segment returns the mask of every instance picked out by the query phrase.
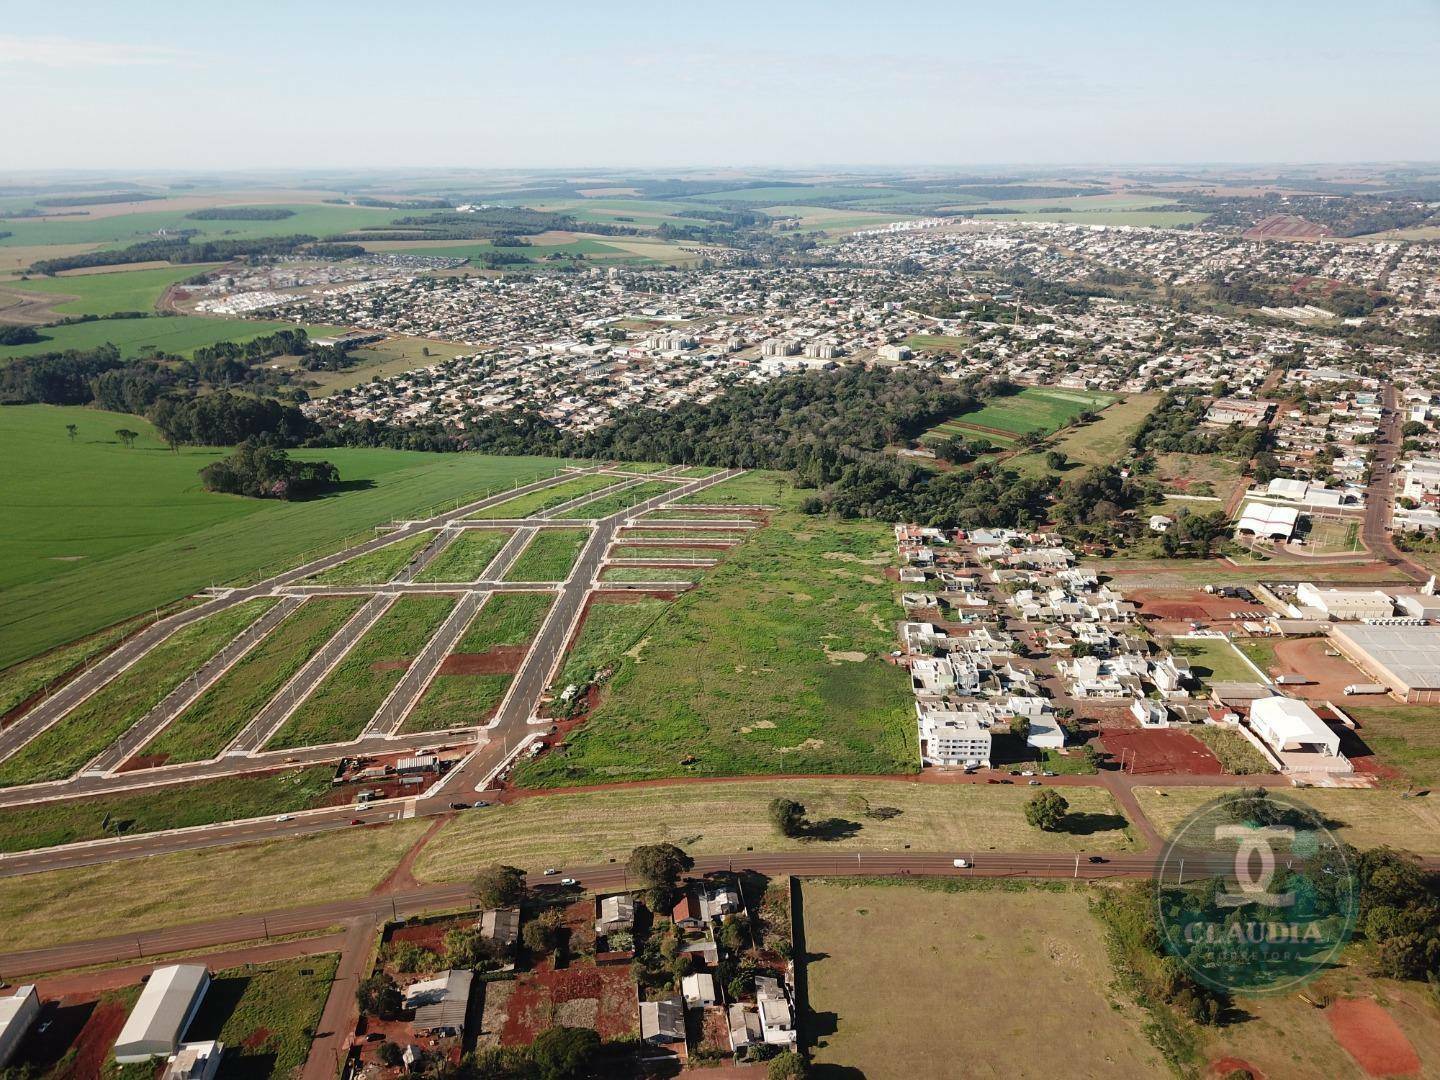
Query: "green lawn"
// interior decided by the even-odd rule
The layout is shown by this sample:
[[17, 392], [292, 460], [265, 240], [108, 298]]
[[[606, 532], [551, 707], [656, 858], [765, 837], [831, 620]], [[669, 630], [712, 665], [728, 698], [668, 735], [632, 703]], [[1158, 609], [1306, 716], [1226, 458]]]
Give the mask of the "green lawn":
[[[892, 561], [893, 537], [883, 522], [830, 522], [779, 509], [766, 527], [736, 549], [694, 589], [682, 595], [645, 633], [646, 643], [625, 659], [592, 717], [569, 737], [567, 750], [523, 764], [516, 774], [521, 786], [541, 787], [688, 774], [725, 775], [777, 772], [909, 772], [917, 768], [911, 695], [905, 673], [882, 659], [894, 645], [893, 622], [902, 615], [884, 571]], [[782, 492], [781, 501], [794, 504], [794, 493]]]
[[267, 597], [245, 602], [181, 628], [0, 765], [0, 787], [69, 777], [111, 744], [194, 671], [278, 601]]
[[572, 685], [581, 689], [592, 682], [603, 669], [614, 663], [642, 637], [648, 629], [667, 609], [669, 602], [658, 599], [645, 598], [634, 602], [618, 602], [592, 601], [578, 635], [552, 688], [558, 692]]
[[391, 580], [422, 550], [435, 539], [435, 533], [426, 531], [355, 557], [304, 579], [307, 584], [342, 585], [382, 584]]
[[485, 569], [499, 552], [510, 536], [509, 532], [501, 530], [466, 529], [414, 578], [421, 582], [471, 582], [479, 579]]
[[193, 264], [183, 266], [69, 275], [55, 278], [35, 277], [27, 281], [0, 283], [0, 290], [57, 296], [71, 296], [76, 298], [54, 304], [54, 310], [67, 314], [90, 314], [103, 315], [120, 312], [153, 310], [168, 286], [210, 270], [217, 264]]
[[587, 474], [564, 481], [559, 484], [523, 495], [469, 515], [473, 519], [521, 518], [535, 515], [571, 500], [620, 482], [616, 477], [593, 474]]
[[1263, 754], [1239, 733], [1228, 729], [1206, 724], [1193, 725], [1189, 732], [1207, 747], [1221, 764], [1225, 773], [1233, 775], [1254, 775], [1269, 774], [1275, 771]]
[[[753, 470], [714, 485], [701, 491], [680, 498], [675, 505], [679, 507], [690, 505], [741, 506], [775, 506], [789, 503], [790, 491], [783, 473], [760, 470]], [[654, 511], [651, 516], [658, 519], [668, 511]]]
[[1173, 653], [1189, 659], [1192, 673], [1201, 680], [1207, 683], [1219, 681], [1258, 682], [1259, 678], [1241, 658], [1228, 642], [1218, 639], [1206, 639], [1187, 638], [1174, 640]]
[[137, 792], [0, 809], [0, 851], [17, 851], [55, 846], [117, 835], [131, 835], [297, 811], [317, 806], [331, 793], [332, 767], [320, 766], [290, 772], [235, 776], [189, 784], [163, 786]]
[[567, 519], [602, 518], [624, 510], [648, 500], [674, 491], [677, 485], [658, 481], [648, 481], [629, 488], [602, 496], [562, 512], [557, 516]]
[[321, 1017], [339, 957], [332, 952], [216, 971], [201, 1005], [186, 1034], [187, 1041], [217, 1039], [226, 1046], [218, 1076], [219, 1080], [257, 1080], [298, 1075], [308, 1056], [313, 1033]]
[[567, 578], [580, 552], [590, 535], [590, 529], [541, 529], [522, 552], [505, 576], [505, 581], [530, 581], [539, 582], [562, 581]]
[[[1097, 421], [1071, 429], [1054, 440], [1054, 447], [1070, 460], [1083, 466], [1113, 463], [1123, 457], [1136, 430], [1153, 409], [1159, 398], [1154, 394], [1134, 394], [1105, 408]], [[1045, 461], [1046, 451], [1017, 455], [1006, 462], [1006, 467], [1015, 469], [1023, 475], [1041, 475], [1049, 471]], [[1200, 510], [1206, 504], [1196, 504]]]
[[265, 706], [278, 690], [317, 652], [366, 601], [360, 597], [314, 597], [304, 602], [141, 751], [159, 764], [207, 760], [219, 754]]
[[456, 603], [455, 597], [440, 595], [408, 595], [398, 598], [270, 740], [267, 748], [275, 750], [348, 741], [359, 736], [412, 661], [434, 634]]
[[927, 441], [937, 441], [952, 437], [983, 438], [1002, 444], [1013, 442], [1015, 436], [1032, 432], [1050, 433], [1057, 430], [1071, 419], [1086, 411], [1098, 412], [1117, 400], [1113, 394], [1055, 387], [1026, 387], [1017, 393], [993, 399], [980, 409], [950, 419], [934, 427], [921, 438]]
[[914, 350], [957, 351], [967, 346], [970, 342], [966, 338], [948, 335], [924, 334], [915, 334], [906, 339], [905, 344]]
[[[421, 732], [484, 723], [501, 701], [513, 678], [511, 672], [477, 673], [442, 672], [437, 674], [402, 726], [401, 732]], [[554, 599], [551, 593], [495, 593], [481, 606], [451, 655], [479, 655], [494, 649], [527, 646], [538, 630]], [[521, 657], [514, 657], [513, 664], [518, 667]]]
[[[0, 408], [0, 444], [5, 454], [5, 520], [0, 526], [0, 669], [175, 600], [211, 584], [256, 578], [373, 535], [374, 525], [427, 512], [499, 487], [514, 486], [554, 473], [556, 459], [345, 448], [293, 451], [296, 458], [331, 460], [342, 473], [341, 491], [306, 503], [255, 500], [203, 491], [197, 471], [224, 453], [213, 449], [165, 450], [149, 424], [136, 416], [38, 405]], [[141, 433], [133, 449], [126, 450], [113, 435], [118, 427]], [[65, 428], [77, 424], [77, 439], [70, 441]]]
[[1440, 786], [1440, 707], [1419, 705], [1351, 706], [1347, 703], [1343, 706], [1360, 725], [1359, 736], [1374, 752], [1382, 764], [1398, 769], [1403, 775], [1405, 784], [1424, 787]]

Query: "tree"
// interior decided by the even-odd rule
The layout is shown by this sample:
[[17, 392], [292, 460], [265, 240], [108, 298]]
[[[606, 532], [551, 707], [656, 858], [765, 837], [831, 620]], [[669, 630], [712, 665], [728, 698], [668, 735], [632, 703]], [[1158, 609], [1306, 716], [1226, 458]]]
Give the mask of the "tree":
[[802, 835], [808, 824], [805, 814], [805, 806], [789, 798], [777, 797], [770, 802], [768, 813], [772, 824], [781, 835], [787, 837], [794, 837]]
[[804, 1058], [794, 1051], [787, 1051], [771, 1059], [767, 1067], [767, 1080], [804, 1080], [809, 1074], [808, 1066]]
[[403, 1062], [403, 1050], [398, 1044], [387, 1039], [381, 1046], [378, 1052], [378, 1056], [382, 1064], [392, 1067], [400, 1066]]
[[531, 1057], [541, 1080], [566, 1080], [588, 1074], [591, 1065], [601, 1047], [600, 1037], [594, 1029], [563, 1026], [553, 1026], [537, 1035], [531, 1046]]
[[1069, 806], [1068, 802], [1057, 790], [1047, 789], [1038, 793], [1030, 799], [1025, 808], [1026, 819], [1031, 825], [1045, 831], [1057, 831], [1063, 822]]
[[127, 448], [133, 447], [134, 442], [139, 433], [129, 429], [122, 428], [116, 429], [115, 434]]
[[1056, 450], [1051, 450], [1046, 454], [1045, 459], [1047, 468], [1051, 471], [1061, 471], [1067, 463], [1067, 457], [1063, 452]]
[[694, 867], [693, 859], [677, 846], [669, 843], [650, 844], [634, 847], [627, 863], [627, 872], [649, 888], [673, 888], [680, 875]]
[[207, 490], [260, 498], [275, 498], [287, 500], [305, 499], [335, 488], [339, 483], [338, 469], [328, 461], [311, 462], [293, 461], [284, 450], [248, 438], [240, 443], [230, 457], [214, 462], [199, 471], [202, 482]]
[[73, 442], [76, 438], [78, 433], [78, 427], [75, 423], [66, 424], [66, 429], [69, 440]]
[[495, 864], [478, 873], [473, 882], [473, 890], [480, 905], [485, 908], [494, 908], [515, 906], [525, 898], [527, 892], [525, 871], [514, 866]]
[[522, 932], [522, 941], [529, 950], [536, 953], [550, 952], [558, 946], [560, 939], [559, 918], [553, 913], [547, 913], [526, 923]]
[[1029, 736], [1031, 727], [1031, 721], [1026, 717], [1020, 716], [1016, 716], [1011, 719], [1010, 727], [1011, 734], [1022, 743], [1026, 742]]
[[394, 978], [384, 971], [376, 971], [357, 987], [357, 999], [363, 1012], [385, 1020], [397, 1019], [403, 1009], [403, 996]]

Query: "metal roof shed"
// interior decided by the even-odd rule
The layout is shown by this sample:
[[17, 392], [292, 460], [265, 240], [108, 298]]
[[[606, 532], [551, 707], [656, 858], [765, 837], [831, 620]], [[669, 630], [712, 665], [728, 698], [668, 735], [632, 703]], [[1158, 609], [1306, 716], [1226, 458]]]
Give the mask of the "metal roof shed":
[[210, 984], [209, 971], [202, 965], [173, 965], [155, 970], [120, 1033], [115, 1046], [115, 1059], [122, 1064], [143, 1062], [157, 1056], [168, 1056], [176, 1051]]

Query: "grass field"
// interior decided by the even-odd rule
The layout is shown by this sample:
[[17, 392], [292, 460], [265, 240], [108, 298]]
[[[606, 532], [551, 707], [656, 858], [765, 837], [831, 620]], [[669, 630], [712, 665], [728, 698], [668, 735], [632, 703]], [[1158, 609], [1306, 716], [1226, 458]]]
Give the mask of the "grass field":
[[[817, 1073], [885, 1080], [926, 1080], [955, 1076], [957, 1062], [974, 1063], [976, 1076], [996, 1067], [995, 1076], [1168, 1077], [1170, 1073], [1159, 1053], [1148, 1043], [1138, 1012], [1115, 1001], [1114, 976], [1104, 943], [1082, 892], [1042, 888], [978, 888], [956, 881], [950, 889], [909, 882], [850, 883], [830, 880], [803, 882], [802, 891], [810, 1031], [819, 1031], [812, 1053]], [[974, 998], [978, 990], [984, 1001], [984, 1023], [925, 1024], [923, 1039], [895, 1039], [919, 1015], [939, 1015], [956, 1002]]]
[[505, 530], [468, 529], [463, 531], [426, 566], [416, 576], [415, 580], [422, 582], [471, 582], [477, 580], [503, 546], [511, 534]]
[[[788, 505], [793, 502], [788, 483], [783, 474], [760, 470], [753, 470], [720, 482], [699, 492], [684, 496], [677, 500], [675, 505], [681, 507], [692, 505], [735, 506], [771, 506]], [[662, 515], [670, 515], [672, 511], [654, 511], [650, 516], [656, 519], [663, 519]], [[683, 513], [674, 513], [673, 516], [684, 517]]]
[[1221, 764], [1224, 772], [1233, 775], [1254, 775], [1269, 774], [1275, 771], [1265, 756], [1239, 733], [1220, 727], [1204, 724], [1189, 727], [1188, 732], [1205, 745]]
[[[284, 329], [295, 329], [296, 323], [242, 320], [183, 315], [88, 322], [40, 329], [41, 341], [23, 345], [0, 346], [0, 364], [13, 358], [71, 350], [90, 350], [107, 343], [114, 344], [126, 359], [137, 357], [154, 349], [188, 357], [197, 348], [223, 341], [243, 342]], [[306, 326], [312, 334], [323, 334], [326, 328]]]
[[[1105, 408], [1096, 421], [1067, 431], [1055, 439], [1053, 448], [1063, 453], [1070, 461], [1085, 465], [1109, 464], [1120, 460], [1124, 455], [1136, 430], [1160, 400], [1156, 394], [1133, 394]], [[1006, 466], [1017, 470], [1023, 475], [1041, 475], [1049, 471], [1045, 461], [1046, 451], [1017, 455], [1007, 460]], [[1195, 504], [1202, 509], [1205, 504]]]
[[1034, 432], [1049, 433], [1057, 430], [1070, 420], [1087, 411], [1098, 412], [1117, 400], [1114, 394], [1052, 387], [1027, 387], [1014, 394], [994, 399], [978, 410], [948, 419], [932, 428], [921, 437], [923, 442], [937, 442], [956, 437], [971, 439], [983, 438], [1002, 446], [1012, 445], [1017, 435]]
[[916, 350], [951, 351], [957, 351], [969, 344], [969, 340], [962, 337], [946, 335], [926, 334], [915, 334], [906, 339], [905, 344], [910, 348]]
[[330, 794], [333, 769], [323, 766], [290, 772], [235, 776], [189, 784], [156, 787], [145, 791], [0, 809], [0, 851], [17, 851], [92, 840], [115, 835], [132, 835], [309, 809]]
[[599, 580], [609, 582], [698, 582], [707, 570], [696, 567], [607, 567], [601, 573]]
[[52, 297], [53, 310], [65, 314], [90, 314], [103, 315], [120, 312], [153, 310], [168, 286], [210, 270], [217, 264], [190, 264], [182, 266], [62, 276], [53, 278], [37, 277], [24, 281], [0, 283], [0, 290]]
[[206, 760], [218, 756], [305, 662], [318, 651], [365, 602], [361, 597], [316, 597], [307, 600], [158, 735], [141, 753], [166, 763]]
[[[437, 674], [403, 724], [401, 732], [422, 732], [483, 723], [500, 702], [514, 677], [512, 673], [477, 673], [443, 672]], [[481, 655], [492, 650], [527, 646], [538, 631], [554, 599], [553, 593], [493, 593], [481, 607], [454, 648], [452, 655]]]
[[568, 750], [524, 764], [516, 774], [522, 786], [551, 786], [686, 774], [725, 775], [776, 772], [909, 772], [917, 768], [911, 698], [905, 673], [882, 660], [893, 644], [893, 621], [901, 615], [883, 569], [891, 564], [893, 540], [886, 525], [870, 522], [835, 522], [777, 510], [768, 527], [737, 548], [694, 589], [682, 595], [648, 633], [648, 642], [624, 663], [609, 684], [608, 695], [588, 721], [568, 738]]
[[[677, 844], [693, 855], [756, 851], [854, 852], [900, 850], [908, 843], [914, 850], [981, 854], [988, 850], [1058, 852], [1135, 850], [1126, 822], [1108, 793], [1097, 787], [1065, 788], [1075, 814], [1088, 816], [1088, 833], [1042, 832], [1025, 822], [1023, 808], [1031, 793], [1025, 788], [929, 785], [900, 780], [799, 779], [747, 780], [701, 784], [668, 784], [584, 793], [558, 793], [488, 808], [482, 813], [465, 814], [446, 825], [422, 851], [415, 870], [424, 881], [466, 879], [483, 862], [503, 862], [529, 868], [602, 862], [611, 857], [624, 858], [635, 845], [664, 841]], [[770, 824], [764, 810], [777, 795], [799, 800], [827, 838], [782, 838]]]
[[0, 909], [6, 913], [6, 946], [10, 949], [34, 948], [95, 937], [97, 912], [103, 912], [105, 933], [119, 934], [272, 910], [278, 905], [303, 905], [365, 894], [382, 881], [401, 856], [430, 824], [419, 819], [379, 827], [350, 829], [298, 839], [153, 856], [142, 863], [127, 861], [0, 879]]
[[725, 549], [678, 546], [654, 545], [628, 545], [621, 543], [610, 548], [608, 556], [614, 559], [653, 559], [687, 561], [716, 558], [723, 556]]
[[603, 669], [614, 663], [637, 643], [645, 632], [667, 609], [668, 601], [656, 599], [645, 599], [635, 602], [616, 603], [592, 600], [578, 635], [552, 688], [558, 692], [571, 685], [582, 688], [594, 680]]
[[599, 497], [559, 513], [558, 517], [568, 519], [602, 518], [627, 509], [640, 503], [675, 490], [677, 485], [658, 481], [647, 481], [637, 485]]
[[[295, 458], [332, 460], [340, 470], [343, 488], [333, 495], [306, 502], [254, 500], [202, 491], [196, 472], [223, 452], [205, 449], [165, 450], [149, 424], [137, 417], [81, 408], [18, 406], [0, 409], [0, 441], [7, 465], [5, 522], [0, 525], [0, 669], [173, 601], [205, 586], [275, 573], [308, 555], [336, 550], [348, 540], [370, 539], [375, 524], [437, 510], [439, 505], [554, 474], [555, 459], [344, 448], [294, 451]], [[124, 448], [113, 433], [122, 426], [141, 433], [133, 449]], [[73, 443], [66, 435], [69, 422], [80, 429]]]
[[469, 515], [471, 519], [523, 518], [535, 515], [572, 500], [620, 482], [616, 477], [593, 474], [575, 477], [553, 486], [525, 494]]
[[369, 346], [352, 350], [348, 354], [354, 364], [341, 371], [302, 372], [298, 377], [304, 384], [315, 384], [310, 391], [312, 397], [320, 397], [370, 381], [428, 367], [458, 356], [473, 355], [477, 346], [402, 336], [393, 336]]
[[305, 1062], [334, 977], [339, 955], [332, 953], [241, 966], [217, 971], [186, 1034], [187, 1041], [217, 1039], [226, 1046], [217, 1080], [259, 1080], [296, 1075]]
[[530, 581], [541, 582], [562, 581], [567, 578], [580, 552], [590, 535], [590, 530], [585, 528], [547, 529], [538, 531], [505, 575], [506, 581]]
[[1401, 771], [1407, 783], [1422, 787], [1440, 786], [1440, 708], [1420, 705], [1351, 706], [1347, 703], [1344, 707], [1360, 725], [1359, 735], [1384, 764]]
[[342, 585], [382, 584], [391, 580], [417, 555], [435, 539], [434, 532], [421, 532], [353, 558], [303, 579], [308, 584]]
[[451, 595], [405, 595], [397, 599], [362, 637], [270, 740], [268, 749], [285, 749], [347, 741], [359, 736], [410, 663], [437, 630], [457, 601]]
[[68, 646], [60, 648], [0, 672], [0, 717], [17, 707], [36, 694], [41, 692], [74, 668], [107, 651], [139, 626], [138, 621], [131, 621], [106, 630]]
[[[1286, 790], [1283, 795], [1309, 804], [1325, 815], [1341, 840], [1362, 848], [1386, 845], [1422, 854], [1440, 854], [1440, 797], [1403, 798], [1398, 790], [1331, 789], [1310, 788], [1298, 790]], [[1189, 814], [1234, 789], [1200, 787], [1156, 788], [1136, 786], [1134, 790], [1144, 813], [1163, 834], [1171, 833]]]
[[278, 601], [268, 598], [248, 601], [181, 628], [46, 730], [19, 749], [0, 766], [0, 787], [65, 778], [75, 773], [145, 715], [190, 674]]
[[1220, 639], [1192, 638], [1174, 639], [1172, 650], [1173, 654], [1189, 658], [1192, 674], [1206, 683], [1234, 681], [1243, 682], [1257, 682], [1261, 680], [1228, 642]]

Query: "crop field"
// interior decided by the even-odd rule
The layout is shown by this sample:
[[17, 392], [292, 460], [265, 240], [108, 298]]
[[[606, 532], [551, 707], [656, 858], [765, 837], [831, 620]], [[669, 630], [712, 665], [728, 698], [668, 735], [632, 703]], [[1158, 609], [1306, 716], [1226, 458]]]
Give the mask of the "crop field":
[[[1054, 440], [1054, 448], [1064, 454], [1068, 460], [1084, 466], [1113, 463], [1123, 457], [1135, 432], [1158, 402], [1160, 396], [1153, 394], [1132, 394], [1104, 409], [1097, 420], [1066, 431]], [[1017, 470], [1023, 475], [1041, 475], [1049, 471], [1045, 463], [1045, 451], [1017, 455], [1007, 460], [1006, 466]], [[1197, 504], [1202, 510], [1205, 504]]]
[[[624, 858], [635, 845], [671, 841], [693, 855], [734, 853], [746, 850], [854, 853], [902, 849], [907, 843], [916, 851], [965, 852], [981, 858], [986, 850], [1056, 852], [1137, 850], [1127, 823], [1109, 794], [1100, 787], [1066, 787], [1066, 797], [1086, 828], [1076, 832], [1042, 832], [1024, 821], [1024, 804], [1031, 796], [1026, 788], [923, 784], [905, 780], [821, 779], [749, 779], [699, 784], [662, 784], [616, 788], [603, 792], [559, 792], [487, 808], [484, 814], [466, 814], [446, 824], [423, 850], [414, 870], [423, 881], [468, 879], [481, 862], [504, 862], [527, 868], [603, 862], [610, 857]], [[821, 837], [781, 837], [767, 819], [764, 808], [778, 795], [802, 802], [811, 821], [822, 823]]]
[[348, 741], [359, 736], [416, 655], [434, 634], [456, 603], [454, 596], [403, 595], [396, 600], [281, 727], [266, 748], [283, 749]]
[[590, 536], [590, 529], [541, 529], [521, 553], [504, 577], [508, 581], [534, 581], [538, 582], [563, 581], [567, 578], [581, 550]]
[[[295, 323], [242, 320], [202, 316], [182, 315], [88, 322], [39, 329], [41, 340], [25, 345], [0, 346], [0, 363], [13, 358], [71, 350], [91, 350], [107, 343], [114, 344], [125, 359], [133, 358], [154, 349], [189, 357], [197, 348], [223, 341], [243, 342], [284, 329], [295, 329]], [[313, 333], [323, 333], [325, 328], [307, 327]]]
[[195, 670], [278, 601], [268, 598], [248, 601], [179, 629], [53, 725], [20, 748], [0, 766], [0, 787], [67, 778], [104, 750]]
[[[783, 473], [760, 470], [746, 472], [695, 493], [681, 497], [675, 504], [678, 508], [689, 505], [714, 506], [769, 506], [790, 505], [795, 502]], [[685, 517], [684, 512], [656, 511], [648, 516], [662, 521], [664, 516]]]
[[559, 513], [558, 517], [568, 519], [602, 518], [627, 509], [640, 503], [675, 490], [676, 485], [658, 481], [648, 481], [628, 488], [613, 492]]
[[106, 933], [119, 934], [273, 910], [278, 896], [295, 906], [366, 894], [383, 880], [401, 856], [429, 826], [428, 822], [413, 820], [376, 828], [356, 828], [299, 839], [152, 856], [144, 861], [142, 874], [134, 861], [125, 861], [0, 879], [0, 909], [6, 913], [6, 942], [9, 949], [35, 948], [94, 937], [97, 912], [104, 912]]
[[232, 776], [189, 784], [160, 786], [142, 791], [74, 800], [57, 801], [0, 809], [0, 851], [16, 851], [49, 847], [121, 835], [132, 835], [303, 810], [317, 805], [331, 793], [332, 767], [321, 766], [290, 772]]
[[410, 561], [435, 539], [434, 532], [422, 532], [350, 559], [304, 579], [307, 584], [340, 585], [382, 584], [389, 581], [404, 569]]
[[[1114, 975], [1101, 931], [1082, 891], [1060, 888], [988, 887], [972, 882], [921, 883], [895, 879], [852, 883], [834, 879], [804, 882], [802, 888], [804, 936], [809, 1016], [824, 1017], [812, 1054], [817, 1073], [917, 1080], [954, 1076], [957, 1061], [1014, 1076], [1170, 1077], [1170, 1071], [1143, 1031], [1143, 1013], [1115, 1002]], [[980, 1024], [929, 1024], [922, 1040], [893, 1037], [918, 1015], [939, 1015], [952, 1003], [973, 997], [982, 992], [988, 1020]]]
[[1087, 411], [1098, 412], [1117, 400], [1115, 395], [1098, 392], [1073, 390], [1056, 387], [1026, 387], [1015, 394], [991, 400], [981, 409], [944, 421], [922, 435], [922, 442], [936, 442], [955, 437], [984, 438], [1003, 446], [1012, 445], [1018, 435], [1034, 432], [1049, 433], [1059, 429], [1072, 419]]
[[662, 615], [669, 605], [667, 601], [647, 598], [633, 602], [608, 602], [598, 599], [592, 600], [578, 634], [555, 681], [553, 689], [558, 692], [571, 685], [582, 688], [594, 680], [601, 671], [618, 660], [640, 640], [650, 626]]
[[536, 635], [554, 599], [551, 593], [493, 593], [480, 609], [402, 726], [401, 732], [421, 732], [484, 723], [502, 700], [531, 640]]
[[[1286, 797], [1308, 803], [1325, 816], [1340, 839], [1361, 849], [1385, 845], [1425, 855], [1440, 855], [1440, 797], [1403, 798], [1403, 792], [1392, 788], [1377, 790], [1308, 788], [1283, 791]], [[1234, 789], [1202, 787], [1156, 788], [1138, 785], [1133, 789], [1144, 813], [1164, 835], [1172, 833], [1186, 817], [1208, 803], [1231, 793]]]
[[417, 582], [471, 582], [479, 579], [486, 568], [499, 552], [511, 534], [503, 530], [466, 529], [415, 576]]
[[320, 649], [366, 601], [361, 597], [312, 597], [303, 603], [139, 752], [152, 765], [208, 760], [220, 754], [306, 661]]
[[1229, 643], [1221, 639], [1199, 638], [1181, 638], [1174, 641], [1172, 650], [1175, 654], [1189, 659], [1192, 673], [1205, 683], [1230, 681], [1249, 682], [1262, 681]]
[[332, 953], [253, 964], [217, 971], [186, 1034], [187, 1041], [218, 1039], [226, 1048], [218, 1076], [226, 1079], [296, 1076], [308, 1057], [313, 1034], [320, 1020], [339, 958]]
[[471, 519], [523, 518], [538, 514], [572, 500], [592, 493], [620, 482], [616, 477], [587, 473], [556, 485], [522, 495], [469, 515]]
[[48, 299], [53, 310], [62, 314], [87, 314], [104, 315], [120, 312], [153, 310], [167, 287], [214, 268], [215, 264], [188, 264], [183, 266], [83, 274], [71, 274], [52, 278], [36, 277], [30, 280], [0, 283], [0, 290], [34, 295]]
[[[345, 448], [293, 451], [297, 459], [333, 461], [341, 472], [342, 490], [323, 498], [295, 503], [247, 499], [203, 491], [196, 473], [223, 452], [188, 448], [172, 455], [141, 418], [86, 409], [33, 405], [0, 409], [0, 442], [5, 452], [7, 528], [0, 530], [0, 669], [163, 605], [209, 585], [261, 577], [373, 535], [373, 525], [413, 516], [498, 488], [518, 485], [555, 473], [556, 459]], [[122, 426], [140, 433], [133, 449], [125, 449], [113, 433]], [[69, 423], [78, 425], [76, 440], [67, 437]]]
[[893, 540], [887, 527], [875, 522], [838, 522], [776, 510], [769, 526], [735, 549], [693, 589], [681, 595], [647, 633], [647, 642], [627, 655], [591, 718], [568, 737], [566, 749], [523, 764], [516, 772], [521, 786], [556, 786], [679, 775], [912, 772], [917, 768], [911, 697], [905, 673], [883, 659], [893, 646], [893, 622], [902, 615], [884, 571], [892, 562]]

